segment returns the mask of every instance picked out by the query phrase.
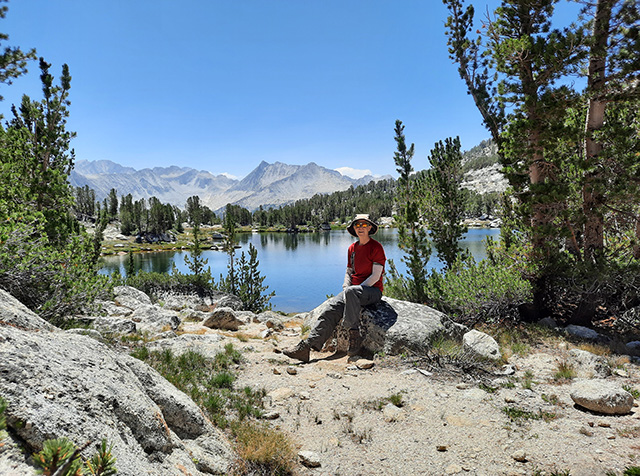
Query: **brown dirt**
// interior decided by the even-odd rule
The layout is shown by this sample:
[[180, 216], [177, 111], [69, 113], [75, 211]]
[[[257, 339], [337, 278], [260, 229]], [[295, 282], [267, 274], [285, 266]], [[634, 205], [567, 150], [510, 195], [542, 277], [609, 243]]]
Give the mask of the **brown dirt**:
[[[566, 359], [570, 344], [559, 341], [540, 346], [523, 357], [513, 356], [508, 362], [516, 368], [515, 375], [504, 377], [476, 371], [472, 375], [457, 368], [434, 366], [426, 361], [374, 356], [370, 370], [358, 368], [365, 360], [356, 362], [345, 355], [313, 352], [311, 363], [297, 363], [276, 351], [299, 341], [300, 325], [295, 322], [265, 341], [259, 337], [265, 326], [253, 323], [241, 329], [244, 342], [228, 337], [247, 359], [236, 385], [266, 390], [269, 395], [265, 411], [279, 414], [271, 424], [289, 434], [299, 449], [316, 453], [322, 465], [316, 468], [299, 467], [300, 475], [467, 475], [541, 475], [568, 474], [572, 476], [621, 475], [626, 467], [640, 465], [640, 411], [636, 406], [628, 416], [609, 416], [591, 413], [575, 406], [569, 395], [571, 381], [557, 382], [553, 378], [559, 363]], [[623, 362], [624, 373], [608, 377], [622, 385], [640, 389], [640, 368], [618, 357], [616, 364]], [[389, 402], [400, 397], [403, 405], [398, 407]]]

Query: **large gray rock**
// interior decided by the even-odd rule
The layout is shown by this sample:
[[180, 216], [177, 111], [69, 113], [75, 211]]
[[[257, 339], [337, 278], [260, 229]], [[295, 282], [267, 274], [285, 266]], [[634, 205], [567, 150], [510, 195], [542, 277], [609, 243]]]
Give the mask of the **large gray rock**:
[[[381, 302], [364, 308], [361, 315], [361, 332], [364, 336], [363, 347], [372, 352], [384, 352], [391, 355], [399, 354], [406, 351], [418, 354], [426, 354], [431, 347], [433, 340], [441, 336], [459, 340], [467, 327], [455, 323], [443, 313], [424, 305], [384, 297]], [[348, 333], [340, 324], [328, 342], [332, 349], [339, 351], [346, 351], [348, 344]], [[313, 327], [318, 318], [328, 305], [328, 300], [310, 312], [301, 316], [309, 327]]]
[[197, 452], [188, 448], [197, 448], [198, 458], [204, 458], [200, 468], [214, 468], [213, 474], [225, 474], [233, 457], [228, 442], [204, 417], [194, 403], [150, 368], [127, 355], [115, 352], [102, 343], [85, 336], [59, 332], [27, 332], [12, 326], [0, 325], [0, 394], [9, 404], [6, 413], [8, 429], [31, 450], [39, 451], [46, 439], [66, 437], [78, 444], [90, 440], [94, 443], [82, 453], [84, 457], [90, 456], [103, 437], [112, 443], [118, 474], [136, 476], [141, 474], [164, 475], [203, 474], [191, 456]]
[[141, 305], [135, 308], [133, 314], [128, 318], [136, 323], [138, 332], [160, 333], [169, 330], [177, 330], [181, 322], [176, 311], [167, 310], [157, 305]]
[[592, 380], [583, 380], [575, 382], [572, 386], [570, 391], [570, 395], [573, 401], [578, 405], [592, 411], [607, 414], [614, 414], [621, 415], [628, 414], [633, 406], [634, 400], [632, 395], [614, 383], [599, 379]]
[[149, 343], [146, 347], [151, 351], [157, 351], [161, 352], [165, 350], [170, 350], [175, 355], [181, 355], [188, 351], [198, 352], [208, 358], [214, 359], [216, 355], [224, 350], [225, 340], [224, 336], [217, 334], [208, 334], [204, 335], [192, 334], [183, 334], [173, 338], [162, 338]]
[[587, 351], [576, 349], [571, 349], [569, 352], [570, 357], [569, 362], [577, 372], [577, 377], [582, 378], [604, 378], [611, 375], [611, 369], [607, 361], [604, 357], [596, 355]]
[[38, 316], [6, 291], [0, 289], [0, 325], [13, 325], [28, 330], [43, 330], [52, 331], [57, 329], [57, 328]]
[[115, 301], [117, 305], [127, 307], [134, 310], [142, 305], [151, 305], [152, 303], [148, 295], [141, 291], [130, 286], [118, 286], [114, 288]]
[[498, 343], [492, 337], [485, 333], [476, 330], [472, 330], [464, 334], [463, 339], [463, 349], [466, 354], [476, 358], [494, 360], [498, 360], [502, 357]]
[[222, 307], [214, 310], [202, 323], [202, 325], [209, 328], [231, 330], [237, 331], [240, 326], [245, 324], [245, 321], [238, 318], [234, 310], [228, 307]]

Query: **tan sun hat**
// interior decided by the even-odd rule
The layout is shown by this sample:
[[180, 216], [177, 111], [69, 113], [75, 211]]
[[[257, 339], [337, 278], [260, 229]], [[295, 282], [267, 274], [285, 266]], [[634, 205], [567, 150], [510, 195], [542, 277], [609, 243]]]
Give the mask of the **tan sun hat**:
[[364, 221], [368, 222], [371, 226], [371, 231], [370, 229], [369, 236], [374, 235], [378, 230], [378, 225], [369, 218], [369, 214], [357, 214], [348, 226], [347, 229], [352, 236], [357, 237], [357, 235], [354, 229], [354, 223], [358, 221]]

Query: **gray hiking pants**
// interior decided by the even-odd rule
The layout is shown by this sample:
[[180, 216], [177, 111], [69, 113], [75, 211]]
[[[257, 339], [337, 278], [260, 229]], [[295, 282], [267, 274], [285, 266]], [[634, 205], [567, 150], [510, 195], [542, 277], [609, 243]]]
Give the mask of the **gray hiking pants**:
[[380, 301], [382, 297], [382, 292], [376, 287], [372, 287], [356, 285], [354, 286], [349, 286], [338, 295], [330, 299], [327, 309], [319, 316], [313, 329], [311, 330], [307, 341], [313, 349], [320, 350], [342, 319], [343, 326], [348, 329], [358, 329], [362, 307]]

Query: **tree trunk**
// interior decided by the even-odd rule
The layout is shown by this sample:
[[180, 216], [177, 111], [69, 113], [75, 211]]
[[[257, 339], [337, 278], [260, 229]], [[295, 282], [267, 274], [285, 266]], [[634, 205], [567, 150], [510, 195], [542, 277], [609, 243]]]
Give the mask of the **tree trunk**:
[[584, 232], [584, 258], [593, 262], [600, 256], [604, 246], [603, 237], [604, 223], [601, 207], [603, 196], [598, 183], [600, 179], [600, 172], [597, 167], [600, 153], [604, 150], [602, 144], [595, 140], [594, 134], [603, 127], [606, 103], [601, 97], [606, 85], [605, 72], [611, 13], [616, 0], [598, 0], [596, 10], [593, 32], [594, 41], [591, 47], [588, 76], [588, 88], [590, 95], [589, 104], [585, 127], [585, 158], [587, 166], [593, 168], [585, 177], [583, 189], [583, 211], [585, 219]]

